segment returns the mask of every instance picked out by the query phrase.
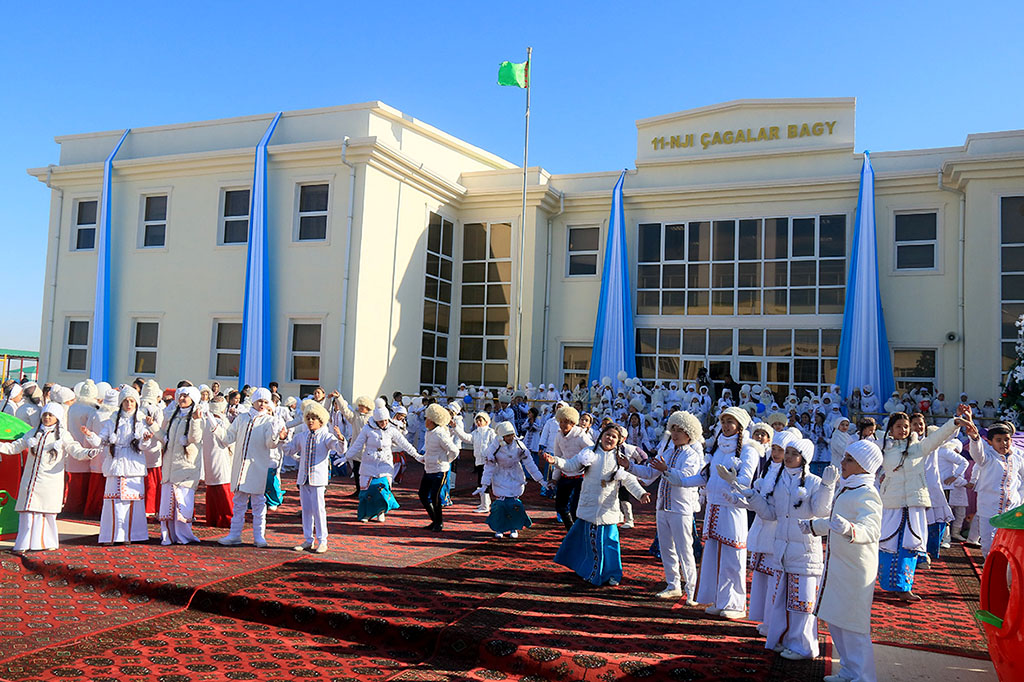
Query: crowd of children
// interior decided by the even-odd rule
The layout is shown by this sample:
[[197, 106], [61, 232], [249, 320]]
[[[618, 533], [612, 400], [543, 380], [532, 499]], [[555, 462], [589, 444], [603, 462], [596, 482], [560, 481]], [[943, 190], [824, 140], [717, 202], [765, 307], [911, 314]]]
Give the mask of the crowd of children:
[[[254, 545], [265, 548], [267, 513], [281, 503], [280, 468], [294, 465], [302, 510], [303, 543], [293, 549], [323, 553], [329, 546], [324, 492], [333, 475], [353, 476], [359, 521], [383, 523], [398, 504], [391, 489], [412, 459], [424, 466], [418, 494], [434, 532], [442, 532], [461, 450], [472, 450], [479, 513], [496, 537], [515, 539], [532, 522], [521, 498], [531, 477], [550, 498], [567, 532], [554, 560], [597, 586], [623, 581], [618, 531], [633, 526], [632, 498], [648, 503], [654, 491], [658, 550], [667, 584], [656, 596], [705, 605], [708, 616], [756, 621], [768, 647], [793, 660], [818, 656], [817, 618], [827, 621], [844, 667], [833, 679], [874, 679], [870, 639], [870, 608], [875, 582], [906, 602], [920, 599], [912, 590], [915, 572], [951, 541], [974, 542], [987, 555], [994, 534], [988, 519], [1020, 504], [1024, 490], [1024, 453], [1012, 444], [1013, 425], [990, 422], [984, 439], [975, 421], [985, 415], [963, 395], [955, 406], [921, 391], [889, 399], [884, 425], [867, 415], [880, 407], [870, 385], [844, 400], [836, 386], [819, 397], [789, 395], [779, 407], [772, 392], [758, 386], [724, 390], [714, 403], [706, 386], [653, 385], [626, 378], [617, 392], [610, 381], [559, 391], [552, 385], [489, 394], [463, 385], [451, 401], [433, 395], [358, 397], [352, 403], [319, 387], [302, 401], [281, 399], [276, 386], [221, 391], [217, 383], [196, 387], [186, 381], [164, 392], [151, 380], [118, 387], [86, 380], [74, 388], [14, 384], [7, 388], [0, 409], [24, 419], [32, 428], [21, 440], [0, 444], [4, 456], [28, 451], [16, 510], [22, 514], [14, 552], [57, 548], [57, 513], [99, 514], [101, 544], [147, 541], [147, 513], [159, 519], [162, 545], [199, 543], [193, 529], [196, 489], [206, 485], [207, 524], [230, 529], [220, 544], [241, 545], [246, 512], [251, 510]], [[978, 512], [964, 538], [969, 489], [976, 493]], [[703, 514], [702, 542], [695, 540], [696, 518]], [[747, 571], [753, 572], [748, 600]]]

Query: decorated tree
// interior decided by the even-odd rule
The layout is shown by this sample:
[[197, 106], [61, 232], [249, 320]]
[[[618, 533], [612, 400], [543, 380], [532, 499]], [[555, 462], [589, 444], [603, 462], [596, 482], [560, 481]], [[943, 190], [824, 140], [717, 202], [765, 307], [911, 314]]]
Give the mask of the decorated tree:
[[1016, 343], [1016, 362], [1007, 374], [1002, 388], [1000, 402], [1000, 414], [1001, 418], [1011, 421], [1019, 428], [1024, 424], [1024, 314], [1015, 322], [1018, 329], [1018, 339]]

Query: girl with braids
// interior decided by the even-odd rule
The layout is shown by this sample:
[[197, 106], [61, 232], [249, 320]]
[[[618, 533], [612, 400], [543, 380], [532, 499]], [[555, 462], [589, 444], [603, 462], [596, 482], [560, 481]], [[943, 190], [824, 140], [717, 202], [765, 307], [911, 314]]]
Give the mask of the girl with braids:
[[[183, 386], [176, 390], [174, 407], [170, 409], [158, 433], [158, 440], [164, 444], [162, 460], [161, 487], [158, 511], [161, 527], [162, 545], [200, 543], [192, 530], [195, 494], [202, 470], [201, 444], [203, 431], [200, 419], [204, 414], [198, 404], [201, 398], [199, 390], [192, 386]], [[146, 417], [147, 423], [152, 426], [156, 423], [152, 417]]]
[[[65, 477], [65, 463], [68, 457], [80, 460], [91, 459], [99, 450], [82, 447], [62, 425], [65, 413], [63, 405], [49, 402], [41, 412], [39, 425], [16, 441], [0, 443], [0, 454], [17, 456], [24, 450], [28, 451], [22, 474], [15, 511], [19, 513], [18, 534], [12, 550], [16, 555], [28, 551], [57, 549], [59, 545], [56, 518], [63, 505]], [[84, 435], [88, 430], [83, 426], [81, 430]], [[92, 439], [97, 447], [100, 441]]]
[[624, 486], [636, 498], [645, 503], [650, 502], [650, 494], [643, 489], [636, 478], [621, 467], [620, 458], [627, 458], [621, 446], [625, 437], [624, 428], [611, 422], [602, 429], [597, 447], [583, 449], [570, 459], [545, 454], [545, 461], [569, 475], [583, 473], [575, 522], [561, 544], [553, 561], [575, 571], [578, 575], [594, 585], [618, 585], [622, 579], [622, 568], [617, 525], [623, 520], [618, 499], [619, 486]]
[[911, 432], [909, 416], [904, 412], [897, 412], [890, 415], [884, 439], [883, 456], [884, 477], [880, 488], [883, 510], [879, 558], [879, 583], [882, 590], [893, 591], [900, 600], [910, 602], [921, 600], [912, 591], [918, 556], [924, 553], [927, 521], [926, 509], [931, 506], [926, 479], [925, 462], [927, 455], [949, 439], [961, 425], [969, 423], [961, 417], [970, 407], [959, 405], [956, 417], [922, 440]]
[[782, 467], [775, 470], [774, 478], [764, 478], [759, 493], [752, 488], [742, 489], [733, 499], [739, 504], [745, 496], [747, 503], [759, 516], [776, 522], [771, 563], [775, 580], [773, 596], [766, 610], [766, 648], [779, 652], [785, 659], [796, 660], [817, 658], [819, 652], [817, 626], [814, 610], [818, 585], [824, 567], [821, 537], [809, 534], [809, 523], [812, 519], [829, 515], [835, 486], [839, 478], [839, 470], [827, 466], [821, 478], [809, 472], [809, 466], [815, 455], [815, 443], [807, 438], [786, 445]]
[[102, 426], [99, 436], [101, 442], [108, 447], [102, 466], [105, 483], [100, 522], [99, 544], [107, 545], [117, 543], [127, 544], [148, 540], [144, 500], [146, 468], [146, 454], [149, 449], [159, 445], [152, 442], [153, 433], [138, 411], [139, 394], [132, 386], [124, 386], [117, 397], [119, 408]]

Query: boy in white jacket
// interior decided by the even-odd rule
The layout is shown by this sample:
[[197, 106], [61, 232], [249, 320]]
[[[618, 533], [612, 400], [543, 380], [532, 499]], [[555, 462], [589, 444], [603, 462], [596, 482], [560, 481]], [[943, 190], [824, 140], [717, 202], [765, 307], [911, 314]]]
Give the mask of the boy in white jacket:
[[1021, 505], [1021, 483], [1024, 476], [1024, 451], [1011, 444], [1015, 428], [1011, 423], [997, 422], [987, 428], [988, 442], [983, 441], [969, 413], [965, 417], [964, 431], [970, 437], [969, 448], [977, 474], [977, 481], [974, 488], [977, 494], [977, 515], [981, 535], [980, 542], [983, 556], [987, 557], [994, 538], [995, 530], [991, 524], [991, 518]]

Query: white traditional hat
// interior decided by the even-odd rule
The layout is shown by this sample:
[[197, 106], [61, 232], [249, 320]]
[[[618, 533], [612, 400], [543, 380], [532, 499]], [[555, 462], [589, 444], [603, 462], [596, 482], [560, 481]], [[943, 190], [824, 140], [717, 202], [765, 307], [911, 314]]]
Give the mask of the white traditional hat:
[[845, 448], [845, 453], [850, 455], [866, 472], [874, 475], [883, 462], [883, 454], [879, 447], [874, 443], [868, 440], [859, 440], [851, 443]]
[[514, 426], [511, 422], [505, 421], [496, 425], [495, 430], [496, 435], [500, 438], [510, 435], [516, 436], [516, 432]]

